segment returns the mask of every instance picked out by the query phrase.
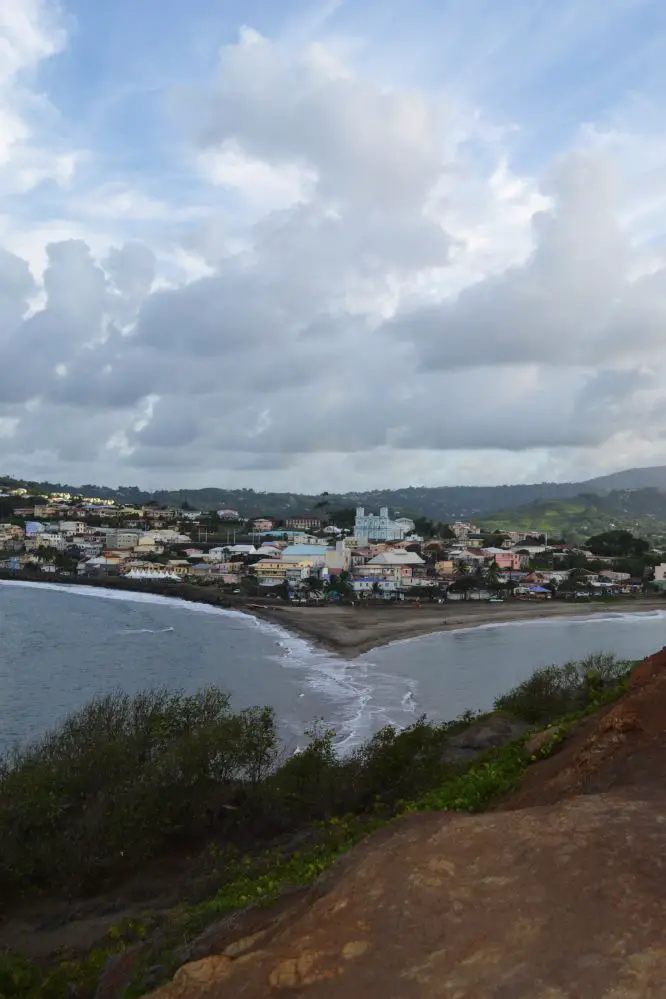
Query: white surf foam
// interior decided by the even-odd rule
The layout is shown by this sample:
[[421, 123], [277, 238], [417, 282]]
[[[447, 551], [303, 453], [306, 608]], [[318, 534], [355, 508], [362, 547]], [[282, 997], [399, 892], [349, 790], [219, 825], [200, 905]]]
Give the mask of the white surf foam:
[[[1, 580], [0, 585], [45, 589], [84, 597], [167, 606], [175, 610], [218, 615], [273, 637], [280, 654], [270, 657], [284, 668], [301, 671], [306, 688], [323, 695], [331, 702], [331, 716], [327, 721], [337, 733], [336, 745], [340, 751], [350, 751], [380, 728], [390, 724], [403, 727], [417, 715], [415, 695], [417, 683], [409, 678], [396, 677], [366, 665], [324, 652], [307, 640], [295, 635], [278, 625], [239, 611], [157, 594], [82, 585], [16, 580]], [[291, 725], [295, 735], [302, 736], [303, 723], [292, 720]], [[137, 629], [124, 634], [148, 633], [152, 629]]]
[[120, 633], [126, 635], [151, 634], [161, 634], [172, 633], [176, 630], [172, 627], [166, 627], [168, 628], [154, 629], [147, 628], [131, 629], [125, 629]]

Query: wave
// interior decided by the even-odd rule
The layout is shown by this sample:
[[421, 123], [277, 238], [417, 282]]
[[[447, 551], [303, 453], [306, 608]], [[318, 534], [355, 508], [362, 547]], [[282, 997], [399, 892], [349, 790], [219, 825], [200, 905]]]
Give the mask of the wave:
[[[353, 750], [381, 728], [391, 724], [400, 729], [413, 721], [417, 713], [416, 693], [418, 685], [415, 679], [387, 674], [372, 664], [366, 664], [356, 660], [347, 660], [321, 650], [305, 639], [283, 631], [277, 642], [281, 654], [271, 657], [283, 668], [301, 672], [306, 689], [337, 704], [329, 723], [336, 731], [335, 745], [339, 752], [344, 753]], [[302, 736], [302, 725], [294, 726], [294, 735]]]
[[[237, 610], [182, 600], [176, 597], [126, 590], [120, 591], [91, 586], [19, 580], [2, 581], [0, 585], [36, 588], [83, 597], [167, 606], [178, 611], [219, 615], [245, 629], [251, 629], [272, 637], [279, 654], [267, 657], [283, 668], [301, 671], [306, 689], [332, 703], [327, 723], [337, 732], [336, 745], [339, 751], [348, 751], [359, 745], [380, 728], [390, 724], [402, 727], [416, 715], [415, 694], [417, 683], [409, 678], [394, 677], [374, 667], [347, 660], [322, 650], [306, 639], [295, 635], [280, 626]], [[306, 718], [286, 720], [296, 737], [301, 739]], [[152, 633], [153, 629], [127, 629], [122, 634]], [[174, 629], [154, 629], [154, 633]]]
[[160, 634], [171, 633], [176, 630], [172, 627], [166, 627], [168, 628], [154, 629], [147, 628], [131, 629], [126, 629], [119, 633], [125, 635], [150, 634]]

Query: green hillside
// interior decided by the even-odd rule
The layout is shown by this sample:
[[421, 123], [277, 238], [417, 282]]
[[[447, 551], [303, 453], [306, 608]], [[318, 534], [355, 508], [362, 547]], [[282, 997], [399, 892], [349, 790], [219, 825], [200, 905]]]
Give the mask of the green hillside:
[[617, 529], [628, 530], [635, 534], [655, 540], [666, 540], [666, 491], [654, 488], [632, 490], [617, 490], [601, 496], [587, 493], [566, 499], [538, 501], [512, 509], [507, 509], [477, 519], [480, 525], [499, 529], [545, 533], [552, 537], [561, 537], [568, 541], [579, 542], [595, 534]]
[[652, 468], [634, 469], [580, 483], [541, 483], [493, 486], [449, 486], [433, 487], [411, 486], [403, 488], [340, 493], [308, 494], [215, 488], [160, 490], [151, 493], [133, 486], [110, 487], [88, 484], [74, 486], [62, 483], [26, 481], [0, 475], [0, 490], [22, 485], [39, 492], [61, 491], [113, 499], [125, 504], [141, 504], [152, 500], [160, 504], [179, 507], [186, 501], [192, 508], [206, 510], [226, 507], [237, 509], [244, 518], [263, 516], [286, 517], [298, 514], [346, 509], [361, 505], [373, 511], [387, 505], [393, 514], [429, 518], [436, 522], [473, 521], [485, 524], [506, 521], [506, 527], [548, 530], [557, 533], [565, 529], [589, 533], [587, 524], [606, 526], [608, 516], [633, 525], [647, 517], [666, 524], [666, 465]]

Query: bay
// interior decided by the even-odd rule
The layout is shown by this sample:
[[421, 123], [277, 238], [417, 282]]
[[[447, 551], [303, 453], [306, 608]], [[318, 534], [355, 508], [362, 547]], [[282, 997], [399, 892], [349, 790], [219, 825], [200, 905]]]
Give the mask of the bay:
[[666, 642], [666, 612], [615, 614], [584, 619], [505, 623], [424, 636], [378, 648], [350, 661], [325, 652], [277, 627], [233, 611], [151, 595], [54, 584], [4, 582], [0, 584], [0, 751], [14, 742], [34, 738], [97, 695], [120, 689], [131, 693], [158, 685], [192, 691], [212, 683], [229, 692], [234, 708], [268, 704], [274, 708], [286, 746], [290, 751], [305, 743], [305, 730], [318, 718], [336, 730], [339, 749], [350, 749], [386, 724], [407, 725], [422, 713], [439, 720], [453, 718], [466, 710], [489, 709], [494, 698], [530, 675], [537, 666], [565, 661], [599, 651], [612, 652], [622, 658], [640, 658], [662, 648]]

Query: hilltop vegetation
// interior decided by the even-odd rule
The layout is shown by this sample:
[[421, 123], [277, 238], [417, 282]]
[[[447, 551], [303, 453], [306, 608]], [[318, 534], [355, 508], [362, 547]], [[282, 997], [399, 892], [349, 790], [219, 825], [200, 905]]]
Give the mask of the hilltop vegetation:
[[260, 492], [250, 489], [227, 489], [213, 488], [146, 491], [134, 486], [121, 486], [115, 489], [91, 484], [73, 486], [59, 483], [18, 481], [9, 477], [0, 477], [0, 485], [24, 485], [43, 493], [63, 491], [116, 500], [128, 504], [140, 504], [155, 501], [160, 504], [179, 507], [186, 502], [193, 508], [206, 510], [227, 507], [239, 510], [245, 518], [267, 515], [278, 517], [317, 511], [324, 501], [327, 505], [324, 509], [349, 508], [358, 504], [375, 509], [385, 506], [404, 515], [423, 516], [441, 522], [472, 519], [533, 504], [577, 499], [583, 494], [604, 495], [619, 490], [657, 491], [666, 488], [666, 465], [650, 468], [632, 469], [584, 482], [554, 483], [550, 482], [499, 486], [451, 486], [431, 487], [411, 486], [407, 488], [334, 493], [324, 495], [283, 492]]
[[513, 509], [506, 509], [479, 519], [487, 527], [500, 527], [504, 529], [539, 533], [544, 532], [553, 537], [562, 537], [571, 543], [580, 542], [591, 536], [611, 530], [625, 530], [642, 537], [657, 540], [666, 539], [666, 491], [654, 488], [614, 491], [602, 496], [586, 493], [569, 499], [538, 501]]

